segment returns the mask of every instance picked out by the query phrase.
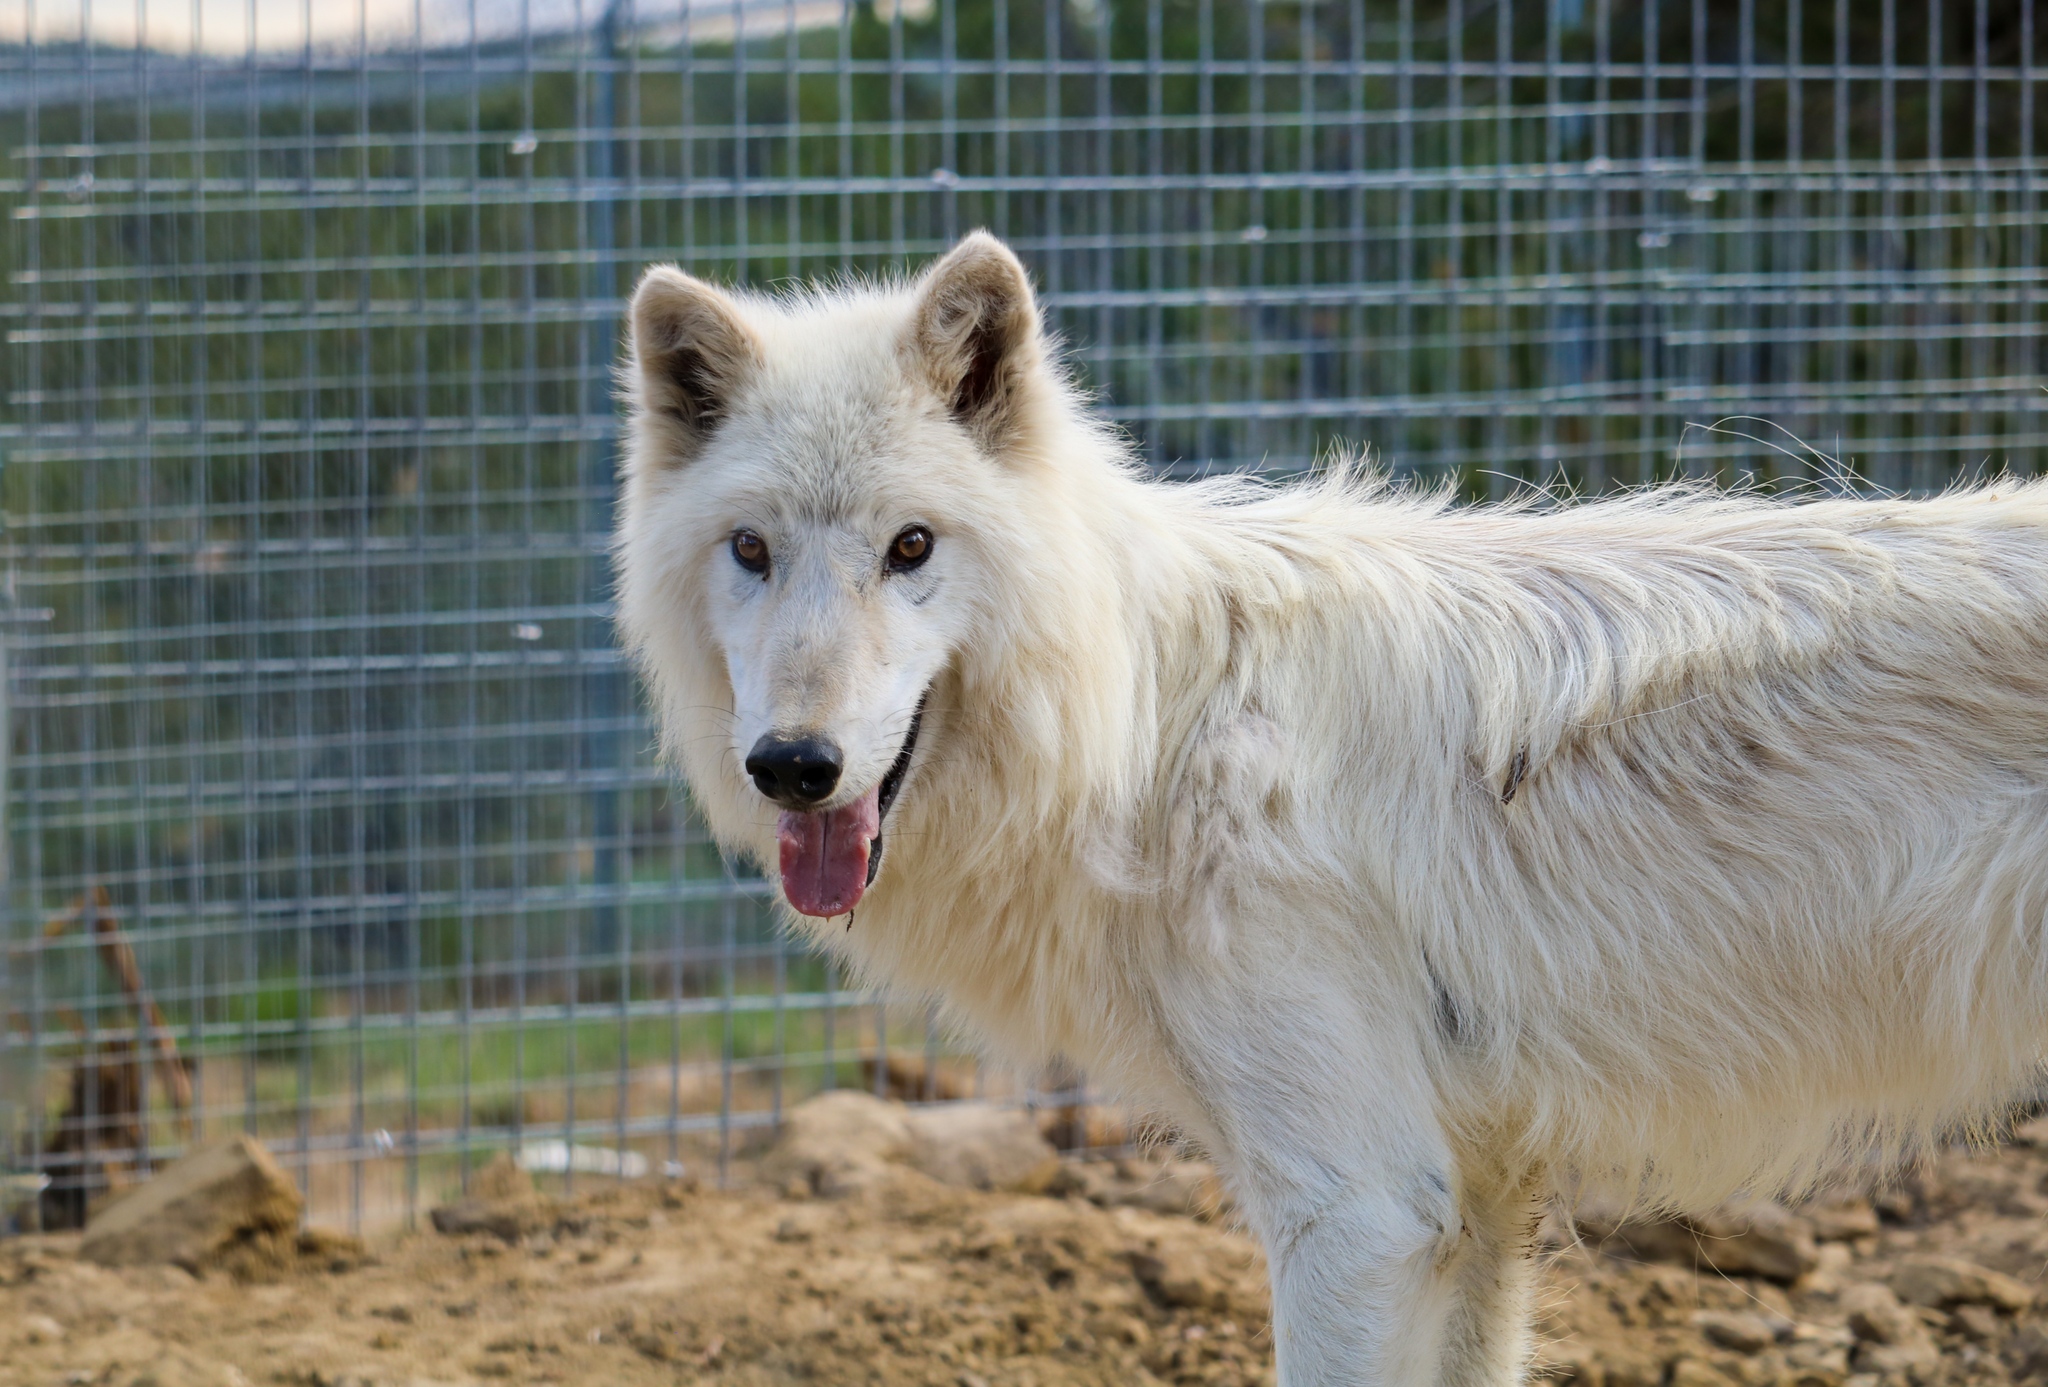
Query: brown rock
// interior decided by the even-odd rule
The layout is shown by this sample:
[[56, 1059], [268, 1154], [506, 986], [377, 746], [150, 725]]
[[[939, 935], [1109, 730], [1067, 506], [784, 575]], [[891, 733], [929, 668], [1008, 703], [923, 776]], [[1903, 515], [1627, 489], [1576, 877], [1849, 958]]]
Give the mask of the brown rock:
[[2005, 1325], [1996, 1312], [1987, 1306], [1975, 1304], [1963, 1304], [1956, 1307], [1948, 1317], [1950, 1327], [1971, 1340], [1982, 1343], [1994, 1342], [2003, 1336]]
[[915, 1141], [907, 1107], [859, 1091], [843, 1090], [822, 1094], [787, 1110], [777, 1141], [763, 1162], [762, 1174], [771, 1185], [799, 1185], [818, 1195], [832, 1198], [857, 1193], [872, 1186], [891, 1167], [907, 1162]]
[[1727, 1312], [1704, 1310], [1692, 1315], [1692, 1323], [1710, 1343], [1742, 1354], [1755, 1354], [1777, 1342], [1780, 1328], [1760, 1315], [1746, 1312]]
[[1860, 1339], [1884, 1345], [1918, 1345], [1930, 1341], [1926, 1327], [1915, 1311], [1902, 1304], [1890, 1288], [1880, 1283], [1865, 1282], [1844, 1287], [1837, 1301], [1845, 1313], [1850, 1327]]
[[763, 1164], [763, 1176], [772, 1184], [832, 1198], [868, 1189], [891, 1170], [912, 1167], [940, 1183], [966, 1188], [1034, 1193], [1045, 1191], [1061, 1173], [1058, 1155], [1026, 1111], [987, 1103], [959, 1103], [916, 1110], [849, 1089], [820, 1095], [789, 1110], [776, 1143]]
[[1825, 1242], [1852, 1241], [1859, 1238], [1875, 1235], [1880, 1229], [1876, 1210], [1867, 1198], [1857, 1196], [1830, 1200], [1802, 1206], [1798, 1213], [1809, 1221], [1815, 1240]]
[[1054, 1188], [1069, 1193], [1077, 1193], [1102, 1208], [1133, 1207], [1157, 1213], [1214, 1220], [1227, 1214], [1232, 1204], [1212, 1165], [1196, 1160], [1126, 1157], [1111, 1161], [1067, 1161]]
[[1203, 1309], [1217, 1311], [1227, 1308], [1229, 1301], [1228, 1287], [1212, 1271], [1191, 1259], [1170, 1254], [1139, 1253], [1131, 1256], [1133, 1274], [1154, 1298], [1167, 1307]]
[[155, 1176], [118, 1194], [92, 1216], [81, 1245], [81, 1256], [104, 1265], [137, 1265], [168, 1262], [195, 1267], [233, 1241], [252, 1234], [282, 1232], [295, 1228], [304, 1204], [298, 1190], [261, 1144], [248, 1135], [239, 1133], [203, 1145], [157, 1172]]
[[1734, 1387], [1738, 1379], [1711, 1363], [1695, 1358], [1679, 1358], [1673, 1363], [1669, 1379], [1670, 1387]]
[[538, 1207], [492, 1203], [471, 1199], [460, 1199], [431, 1210], [430, 1218], [436, 1231], [450, 1236], [489, 1235], [510, 1243], [545, 1229], [547, 1221]]
[[1919, 1257], [1903, 1261], [1893, 1273], [1889, 1283], [1900, 1299], [1914, 1305], [1946, 1307], [1958, 1304], [1987, 1304], [2014, 1314], [2029, 1307], [2035, 1301], [2033, 1288], [2014, 1278], [1961, 1259], [1945, 1257]]
[[1027, 1193], [1042, 1193], [1061, 1171], [1057, 1150], [1042, 1136], [1032, 1116], [1020, 1109], [973, 1102], [910, 1111], [909, 1124], [913, 1139], [909, 1157], [915, 1167], [942, 1183], [959, 1187]]
[[1574, 1224], [1579, 1234], [1599, 1250], [1649, 1262], [1675, 1262], [1691, 1266], [1697, 1258], [1698, 1242], [1688, 1227], [1674, 1219], [1655, 1217], [1589, 1201], [1574, 1212]]
[[1854, 1366], [1859, 1373], [1872, 1373], [1884, 1376], [1923, 1376], [1939, 1366], [1941, 1359], [1939, 1350], [1930, 1340], [1919, 1343], [1893, 1345], [1867, 1342], [1860, 1346], [1854, 1357]]
[[2004, 1347], [2001, 1355], [2016, 1381], [2038, 1380], [2048, 1376], [2048, 1334], [2039, 1328], [2028, 1326], [2019, 1330]]
[[21, 1342], [30, 1345], [56, 1344], [62, 1342], [65, 1337], [63, 1327], [51, 1317], [38, 1314], [26, 1314], [17, 1322], [16, 1331]]
[[551, 1203], [537, 1190], [529, 1173], [519, 1167], [510, 1155], [502, 1153], [471, 1178], [469, 1194], [432, 1210], [429, 1216], [436, 1230], [450, 1236], [484, 1234], [512, 1243], [550, 1227], [554, 1221]]
[[368, 1250], [360, 1238], [331, 1229], [310, 1227], [301, 1231], [296, 1240], [296, 1251], [301, 1258], [336, 1272], [351, 1270], [369, 1260]]
[[[1780, 1380], [1780, 1387], [1813, 1387], [1816, 1383], [1831, 1387], [1842, 1382], [1849, 1372], [1848, 1346], [1823, 1337], [1800, 1338], [1795, 1330], [1795, 1342], [1786, 1349], [1787, 1372]], [[1811, 1330], [1819, 1327], [1802, 1325], [1801, 1330]]]
[[1581, 1233], [1600, 1247], [1646, 1261], [1667, 1261], [1705, 1267], [1727, 1275], [1753, 1275], [1790, 1284], [1814, 1269], [1819, 1261], [1811, 1224], [1805, 1219], [1770, 1201], [1752, 1200], [1727, 1204], [1703, 1214], [1676, 1219], [1658, 1219], [1618, 1215], [1593, 1207], [1581, 1209], [1576, 1218]]
[[1816, 1267], [1818, 1259], [1811, 1225], [1803, 1218], [1770, 1201], [1752, 1200], [1725, 1205], [1687, 1221], [1698, 1236], [1701, 1260], [1716, 1271], [1734, 1275], [1750, 1274], [1790, 1284]]
[[287, 1230], [246, 1230], [208, 1256], [206, 1267], [223, 1271], [239, 1282], [269, 1283], [298, 1272], [315, 1269], [339, 1273], [349, 1271], [369, 1260], [367, 1250], [359, 1239], [329, 1229], [309, 1228], [294, 1235]]
[[1625, 1342], [1611, 1342], [1599, 1346], [1587, 1364], [1588, 1378], [1596, 1380], [1606, 1387], [1655, 1387], [1665, 1379], [1664, 1363], [1643, 1346]]

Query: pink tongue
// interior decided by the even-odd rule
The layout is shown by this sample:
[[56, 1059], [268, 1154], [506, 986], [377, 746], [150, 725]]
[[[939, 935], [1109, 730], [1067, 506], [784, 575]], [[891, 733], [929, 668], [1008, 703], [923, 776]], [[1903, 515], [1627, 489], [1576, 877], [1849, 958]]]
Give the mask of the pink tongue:
[[856, 801], [830, 812], [783, 811], [777, 820], [780, 868], [786, 898], [794, 908], [805, 915], [828, 917], [846, 913], [855, 906], [866, 888], [870, 844], [879, 831], [878, 787]]

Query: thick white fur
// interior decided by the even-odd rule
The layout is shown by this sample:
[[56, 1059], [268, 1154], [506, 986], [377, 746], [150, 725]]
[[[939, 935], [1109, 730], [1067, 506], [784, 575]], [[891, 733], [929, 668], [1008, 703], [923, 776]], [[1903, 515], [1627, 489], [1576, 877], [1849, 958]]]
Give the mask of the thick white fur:
[[[885, 864], [854, 923], [797, 920], [872, 978], [938, 995], [997, 1051], [1023, 1063], [1063, 1058], [1171, 1118], [1218, 1157], [1269, 1252], [1283, 1383], [1509, 1383], [1520, 1373], [1534, 1203], [1559, 1182], [1608, 1184], [1673, 1207], [1811, 1181], [1842, 1161], [1891, 1158], [2006, 1101], [2042, 1063], [2048, 1016], [2048, 485], [2007, 483], [1920, 501], [1773, 501], [1696, 489], [1657, 490], [1554, 509], [1464, 508], [1341, 473], [1290, 488], [1150, 482], [1075, 398], [1033, 330], [1013, 347], [1021, 371], [998, 426], [978, 433], [948, 414], [948, 371], [919, 325], [936, 294], [1001, 294], [1007, 251], [975, 237], [920, 285], [734, 299], [664, 270], [668, 291], [712, 296], [753, 334], [714, 431], [688, 436], [638, 410], [618, 552], [622, 624], [656, 698], [666, 744], [721, 841], [775, 869], [774, 815], [739, 767], [759, 729], [800, 723], [846, 742], [849, 794], [874, 783], [899, 747], [918, 688], [932, 689], [911, 776], [885, 827]], [[938, 537], [914, 594], [877, 567], [890, 534], [915, 521]], [[780, 568], [738, 579], [726, 542], [742, 524], [765, 535]]]

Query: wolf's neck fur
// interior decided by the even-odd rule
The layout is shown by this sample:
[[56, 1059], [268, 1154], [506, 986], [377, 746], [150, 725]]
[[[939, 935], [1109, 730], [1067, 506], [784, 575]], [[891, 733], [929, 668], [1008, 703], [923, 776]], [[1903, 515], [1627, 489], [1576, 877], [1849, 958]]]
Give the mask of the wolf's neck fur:
[[1053, 1059], [1056, 1045], [1088, 1044], [1093, 1053], [1063, 1055], [1148, 1089], [1172, 1078], [1131, 1074], [1137, 1056], [1157, 1054], [1148, 999], [1129, 990], [1152, 970], [1131, 964], [1184, 946], [1169, 920], [1187, 896], [1178, 854], [1189, 827], [1175, 788], [1208, 772], [1199, 754], [1241, 709], [1255, 675], [1237, 638], [1249, 606], [1299, 602], [1310, 587], [1291, 557], [1233, 519], [1251, 484], [1174, 485], [1144, 479], [1123, 448], [1067, 398], [1056, 400], [1010, 465], [1032, 470], [1040, 504], [1035, 548], [1056, 560], [1013, 586], [1001, 638], [966, 650], [934, 698], [943, 772], [921, 777], [891, 842], [896, 890], [875, 895], [852, 935], [832, 938], [880, 977], [946, 994], [959, 1012], [1017, 1058]]

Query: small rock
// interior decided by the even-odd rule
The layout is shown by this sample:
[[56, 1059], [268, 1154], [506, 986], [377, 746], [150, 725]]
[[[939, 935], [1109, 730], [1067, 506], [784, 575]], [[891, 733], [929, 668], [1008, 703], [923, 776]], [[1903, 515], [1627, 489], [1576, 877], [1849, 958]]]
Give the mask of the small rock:
[[1911, 1308], [1901, 1305], [1887, 1287], [1876, 1283], [1860, 1283], [1845, 1289], [1840, 1298], [1853, 1330], [1863, 1342], [1856, 1348], [1853, 1363], [1857, 1372], [1885, 1377], [1923, 1376], [1940, 1363], [1940, 1352], [1920, 1317]]
[[1672, 1364], [1668, 1387], [1732, 1387], [1736, 1380], [1711, 1363], [1689, 1357], [1679, 1359]]
[[1917, 1315], [1902, 1303], [1890, 1288], [1880, 1283], [1865, 1282], [1847, 1286], [1840, 1294], [1839, 1303], [1846, 1315], [1850, 1327], [1859, 1338], [1884, 1345], [1917, 1345], [1929, 1341], [1926, 1327]]
[[2037, 1327], [2027, 1326], [2019, 1330], [2004, 1347], [2000, 1355], [2008, 1366], [2015, 1381], [2037, 1380], [2048, 1376], [2048, 1333]]
[[1845, 1274], [1854, 1262], [1854, 1254], [1849, 1246], [1839, 1243], [1822, 1243], [1817, 1246], [1816, 1267], [1799, 1283], [1807, 1292], [1823, 1295], [1835, 1295], [1845, 1282]]
[[1818, 1262], [1812, 1228], [1807, 1220], [1770, 1201], [1752, 1200], [1729, 1204], [1687, 1220], [1698, 1237], [1701, 1259], [1716, 1271], [1732, 1275], [1755, 1275], [1789, 1284], [1814, 1269]]
[[1812, 1382], [1839, 1383], [1849, 1373], [1849, 1347], [1831, 1340], [1795, 1338], [1795, 1342], [1786, 1349], [1786, 1359], [1795, 1384]]
[[429, 1218], [436, 1230], [448, 1236], [487, 1235], [509, 1243], [537, 1234], [554, 1223], [551, 1203], [538, 1192], [529, 1173], [518, 1167], [510, 1155], [502, 1153], [471, 1178], [469, 1194], [432, 1210]]
[[261, 1144], [247, 1134], [239, 1133], [201, 1146], [158, 1171], [153, 1177], [118, 1194], [92, 1216], [80, 1247], [81, 1256], [109, 1267], [169, 1262], [196, 1266], [226, 1245], [249, 1234], [287, 1232], [295, 1228], [304, 1204], [298, 1190]]
[[1708, 1341], [1720, 1347], [1744, 1354], [1755, 1354], [1776, 1342], [1779, 1336], [1778, 1326], [1753, 1313], [1703, 1310], [1692, 1315], [1692, 1323]]
[[1857, 1196], [1803, 1206], [1799, 1212], [1808, 1221], [1815, 1239], [1821, 1242], [1844, 1242], [1875, 1235], [1880, 1229], [1876, 1210], [1867, 1198]]
[[767, 1181], [791, 1194], [837, 1197], [867, 1189], [892, 1168], [910, 1167], [941, 1183], [966, 1188], [1034, 1193], [1045, 1191], [1061, 1172], [1057, 1153], [1025, 1111], [989, 1103], [965, 1102], [917, 1110], [850, 1089], [820, 1095], [791, 1109], [762, 1170]]
[[1853, 1346], [1857, 1337], [1854, 1332], [1846, 1327], [1805, 1322], [1793, 1324], [1790, 1337], [1795, 1349], [1804, 1345], [1847, 1348]]
[[1657, 1219], [1614, 1214], [1594, 1206], [1582, 1208], [1575, 1219], [1582, 1234], [1604, 1247], [1646, 1261], [1667, 1261], [1703, 1267], [1728, 1275], [1753, 1275], [1790, 1284], [1815, 1269], [1820, 1261], [1810, 1223], [1771, 1201], [1751, 1200], [1727, 1204], [1705, 1213], [1678, 1219]]
[[1915, 1227], [1955, 1212], [1956, 1202], [1939, 1168], [1931, 1164], [1907, 1172], [1885, 1187], [1872, 1193], [1872, 1202], [1882, 1220], [1895, 1225]]
[[18, 1322], [19, 1338], [29, 1345], [57, 1344], [64, 1339], [64, 1328], [50, 1316], [37, 1314], [26, 1314]]
[[1947, 1316], [1950, 1327], [1967, 1338], [1980, 1343], [1994, 1342], [2003, 1336], [2005, 1326], [1995, 1311], [1988, 1306], [1977, 1304], [1960, 1304]]
[[1867, 1342], [1859, 1347], [1854, 1357], [1854, 1366], [1859, 1373], [1872, 1373], [1887, 1377], [1924, 1375], [1940, 1365], [1940, 1351], [1930, 1339], [1924, 1342], [1904, 1344], [1886, 1344]]
[[1578, 1234], [1598, 1249], [1647, 1262], [1676, 1262], [1691, 1266], [1698, 1251], [1697, 1239], [1679, 1220], [1655, 1217], [1589, 1200], [1574, 1210], [1573, 1222]]
[[430, 1219], [437, 1232], [451, 1236], [482, 1234], [510, 1243], [537, 1232], [544, 1224], [538, 1209], [523, 1206], [497, 1205], [464, 1198], [431, 1210]]
[[1644, 1345], [1624, 1342], [1610, 1342], [1597, 1346], [1589, 1363], [1585, 1364], [1584, 1381], [1601, 1383], [1605, 1387], [1658, 1387], [1665, 1379], [1665, 1366], [1661, 1358]]
[[1935, 1369], [1942, 1360], [1942, 1351], [1931, 1344], [1865, 1344], [1855, 1352], [1855, 1370], [1859, 1373], [1875, 1373], [1880, 1377], [1911, 1377]]
[[111, 1364], [90, 1379], [96, 1384], [117, 1384], [121, 1387], [247, 1387], [247, 1378], [231, 1365], [194, 1357], [174, 1349], [165, 1349], [154, 1356], [147, 1366], [133, 1376], [119, 1371], [119, 1364]]
[[1891, 1287], [1902, 1300], [1915, 1305], [1946, 1307], [1958, 1304], [1987, 1304], [2014, 1314], [2032, 1305], [2035, 1291], [2023, 1281], [1961, 1259], [1944, 1257], [1919, 1257], [1902, 1262], [1890, 1277]]
[[808, 1100], [786, 1111], [779, 1137], [763, 1163], [762, 1176], [772, 1185], [794, 1187], [825, 1197], [840, 1197], [866, 1190], [893, 1165], [898, 1167], [908, 1160], [914, 1141], [907, 1107], [852, 1090], [838, 1090]]
[[315, 1226], [301, 1230], [296, 1239], [296, 1251], [300, 1257], [333, 1272], [347, 1272], [369, 1261], [368, 1249], [361, 1239], [335, 1230]]
[[1061, 1170], [1057, 1151], [1040, 1133], [1034, 1120], [1024, 1110], [975, 1101], [912, 1111], [908, 1117], [913, 1139], [911, 1162], [932, 1179], [958, 1187], [1026, 1193], [1042, 1193]]
[[1140, 1253], [1131, 1257], [1132, 1270], [1137, 1279], [1156, 1300], [1167, 1307], [1222, 1310], [1228, 1307], [1228, 1289], [1223, 1282], [1206, 1268], [1180, 1257]]
[[1923, 1377], [1940, 1363], [1941, 1354], [1918, 1313], [1900, 1303], [1887, 1287], [1877, 1283], [1861, 1283], [1845, 1288], [1840, 1298], [1853, 1330], [1863, 1341], [1854, 1352], [1855, 1371], [1887, 1378]]
[[1212, 1165], [1196, 1160], [1127, 1157], [1111, 1161], [1069, 1161], [1063, 1164], [1061, 1175], [1048, 1192], [1078, 1193], [1100, 1208], [1136, 1207], [1160, 1214], [1195, 1217], [1211, 1221], [1223, 1216], [1232, 1205]]

